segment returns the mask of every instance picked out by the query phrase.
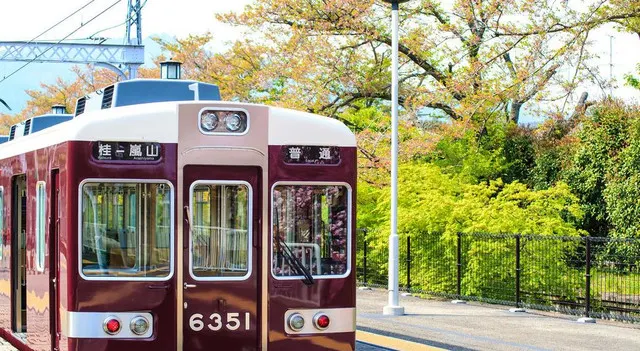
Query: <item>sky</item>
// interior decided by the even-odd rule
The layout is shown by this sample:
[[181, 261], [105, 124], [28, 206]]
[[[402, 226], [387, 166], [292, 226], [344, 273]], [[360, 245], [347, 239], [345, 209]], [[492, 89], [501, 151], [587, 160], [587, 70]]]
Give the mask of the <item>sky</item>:
[[[215, 37], [210, 49], [216, 51], [224, 48], [225, 43], [241, 37], [241, 30], [218, 22], [215, 18], [215, 14], [231, 11], [240, 11], [253, 0], [235, 0], [231, 1], [215, 0], [147, 0], [142, 13], [142, 27], [143, 37], [160, 36], [167, 39], [210, 31]], [[31, 40], [46, 29], [92, 0], [66, 0], [62, 1], [40, 0], [20, 0], [3, 3], [0, 18], [0, 41], [8, 41]], [[603, 76], [608, 77], [610, 64], [613, 63], [613, 77], [618, 80], [617, 87], [613, 90], [614, 96], [640, 100], [639, 91], [624, 86], [622, 80], [624, 75], [633, 71], [640, 59], [640, 40], [636, 35], [621, 33], [612, 27], [608, 27], [591, 32], [592, 49], [601, 56], [595, 63]], [[14, 112], [22, 109], [28, 97], [24, 92], [25, 89], [38, 89], [40, 82], [53, 83], [58, 76], [68, 79], [73, 79], [70, 64], [37, 64], [35, 62], [0, 84], [0, 96], [13, 107]], [[113, 4], [117, 0], [94, 0], [86, 8], [42, 36], [37, 40], [58, 40], [64, 37], [105, 9]], [[72, 35], [72, 39], [86, 38], [103, 29], [122, 24], [127, 16], [127, 0], [121, 0], [120, 2]], [[123, 38], [125, 31], [124, 26], [121, 25], [95, 35], [110, 38]], [[23, 64], [0, 62], [0, 80]], [[149, 63], [153, 57], [160, 53], [159, 47], [147, 39], [146, 56]], [[584, 87], [593, 99], [603, 95], [597, 86]], [[610, 61], [610, 36], [613, 36], [613, 49]], [[0, 107], [2, 112], [9, 112]]]
[[[224, 47], [225, 42], [239, 38], [241, 33], [238, 29], [218, 22], [215, 18], [215, 14], [231, 11], [240, 11], [253, 0], [236, 0], [232, 1], [212, 0], [205, 1], [201, 0], [147, 0], [142, 11], [142, 37], [160, 36], [167, 39], [211, 31], [215, 37], [211, 48], [216, 51]], [[62, 1], [40, 0], [20, 0], [8, 2], [3, 1], [0, 17], [0, 41], [29, 41], [92, 0], [66, 0]], [[28, 89], [39, 89], [40, 82], [53, 83], [58, 76], [72, 80], [75, 76], [69, 70], [74, 66], [70, 64], [57, 64], [32, 63], [0, 84], [0, 97], [12, 107], [14, 113], [24, 108], [28, 96], [23, 90]], [[115, 28], [99, 33], [95, 36], [111, 38], [123, 38], [125, 34], [124, 22], [127, 15], [127, 0], [122, 0], [114, 6], [70, 36], [69, 39], [81, 39], [86, 38], [103, 29], [119, 25]], [[86, 8], [38, 38], [38, 40], [58, 41], [116, 2], [116, 0], [94, 0]], [[145, 40], [146, 63], [151, 64], [151, 58], [161, 53], [159, 47], [149, 40]], [[0, 62], [0, 80], [24, 64], [23, 63]], [[9, 112], [0, 104], [0, 112]]]

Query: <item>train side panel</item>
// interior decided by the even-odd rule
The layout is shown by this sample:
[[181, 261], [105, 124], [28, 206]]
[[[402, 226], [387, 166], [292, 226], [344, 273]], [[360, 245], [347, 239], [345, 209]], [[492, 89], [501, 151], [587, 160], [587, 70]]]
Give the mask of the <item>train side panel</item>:
[[[48, 224], [58, 216], [51, 212], [51, 200], [52, 170], [57, 171], [60, 183], [64, 185], [66, 177], [66, 143], [64, 143], [0, 160], [0, 184], [3, 189], [4, 220], [2, 233], [3, 237], [2, 259], [0, 261], [0, 319], [0, 327], [4, 335], [21, 349], [48, 350], [52, 349], [52, 312], [51, 305], [53, 293], [52, 279], [56, 273], [51, 271], [50, 246], [55, 239]], [[22, 175], [26, 178], [26, 230], [24, 234], [25, 255], [26, 291], [22, 294], [26, 301], [25, 326], [28, 333], [16, 334], [12, 333], [12, 317], [17, 306], [12, 306], [12, 297], [16, 295], [15, 282], [12, 281], [12, 255], [17, 244], [15, 235], [12, 235], [13, 219], [18, 209], [14, 203], [13, 178]], [[44, 204], [45, 235], [42, 256], [39, 263], [35, 253], [36, 241], [36, 215], [37, 205], [36, 188], [38, 183], [43, 184], [45, 196], [42, 200]], [[65, 221], [64, 209], [61, 209], [61, 222]], [[65, 257], [65, 251], [60, 249], [60, 256]], [[66, 233], [62, 232], [60, 237], [64, 238]]]

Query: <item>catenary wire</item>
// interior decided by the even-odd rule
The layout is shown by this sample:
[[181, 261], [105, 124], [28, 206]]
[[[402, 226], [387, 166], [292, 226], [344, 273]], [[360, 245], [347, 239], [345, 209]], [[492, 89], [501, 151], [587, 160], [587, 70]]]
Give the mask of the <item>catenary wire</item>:
[[[96, 1], [94, 0], [90, 0], [90, 1], [67, 16], [58, 22], [28, 41], [17, 49], [15, 50], [17, 51], [21, 50], [23, 48], [28, 44], [32, 42], [48, 32], [62, 23], [82, 10], [88, 6], [92, 3]], [[10, 52], [8, 51], [4, 53], [4, 54], [0, 59], [0, 61], [4, 59]]]
[[88, 22], [83, 23], [77, 28], [60, 40], [26, 63], [18, 68], [8, 75], [3, 77], [4, 78], [0, 80], [0, 84], [27, 66], [35, 61], [40, 57], [60, 43], [97, 18], [109, 10], [122, 1], [123, 0], [117, 0], [112, 4], [104, 10], [99, 13], [87, 21]]

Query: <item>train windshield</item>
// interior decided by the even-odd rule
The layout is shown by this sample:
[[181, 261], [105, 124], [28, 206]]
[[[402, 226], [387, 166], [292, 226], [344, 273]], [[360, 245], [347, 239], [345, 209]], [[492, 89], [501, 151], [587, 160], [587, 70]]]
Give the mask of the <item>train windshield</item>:
[[200, 183], [195, 186], [192, 192], [192, 206], [191, 265], [191, 273], [196, 280], [219, 279], [237, 280], [246, 278], [250, 275], [251, 212], [251, 190], [249, 184], [206, 184]]
[[173, 191], [168, 183], [126, 183], [88, 182], [82, 185], [81, 222], [81, 235], [82, 251], [81, 262], [82, 274], [87, 278], [118, 278], [167, 279], [172, 273], [172, 215]]
[[[272, 271], [275, 277], [300, 277], [298, 270], [293, 267], [291, 259], [287, 259], [287, 251], [291, 251], [292, 256], [296, 257], [296, 261], [302, 264], [314, 277], [325, 276], [345, 276], [349, 273], [350, 239], [350, 189], [344, 185], [287, 185], [276, 185], [273, 190], [272, 219], [274, 241], [273, 242]], [[287, 245], [276, 245], [282, 241]]]

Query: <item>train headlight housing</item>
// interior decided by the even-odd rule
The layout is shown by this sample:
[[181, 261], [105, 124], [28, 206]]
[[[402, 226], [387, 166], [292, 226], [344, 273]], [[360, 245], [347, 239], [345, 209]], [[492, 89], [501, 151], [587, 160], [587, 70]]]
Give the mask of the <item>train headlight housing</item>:
[[130, 323], [130, 328], [133, 333], [137, 335], [142, 335], [146, 333], [149, 327], [149, 323], [146, 318], [145, 318], [141, 316], [137, 316], [132, 319]]
[[242, 118], [239, 113], [235, 113], [231, 114], [228, 114], [225, 119], [225, 123], [227, 130], [232, 131], [230, 132], [235, 132], [241, 129], [242, 125]]
[[225, 109], [205, 108], [199, 112], [199, 128], [202, 133], [209, 135], [224, 134], [243, 135], [249, 130], [249, 119], [248, 112], [242, 109], [230, 108]]
[[218, 124], [219, 120], [216, 114], [212, 112], [208, 112], [201, 115], [200, 125], [203, 130], [209, 132], [215, 130]]
[[299, 331], [303, 328], [305, 323], [304, 319], [302, 315], [298, 313], [294, 313], [289, 317], [288, 322], [290, 328], [295, 331]]
[[313, 320], [314, 324], [315, 327], [320, 330], [324, 330], [328, 328], [330, 324], [330, 318], [325, 314], [321, 312], [315, 315]]
[[110, 335], [114, 335], [120, 332], [121, 328], [121, 324], [119, 319], [118, 318], [114, 316], [110, 316], [105, 319], [103, 323], [103, 329], [106, 333]]

